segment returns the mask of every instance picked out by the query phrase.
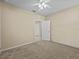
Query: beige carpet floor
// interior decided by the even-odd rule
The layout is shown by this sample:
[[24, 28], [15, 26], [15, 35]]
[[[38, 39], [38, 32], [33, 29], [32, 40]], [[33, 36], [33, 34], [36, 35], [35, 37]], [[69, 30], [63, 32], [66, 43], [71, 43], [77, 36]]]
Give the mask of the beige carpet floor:
[[35, 43], [30, 44], [17, 48], [3, 52], [2, 53], [0, 56], [0, 59], [79, 59], [79, 49], [74, 48], [59, 44], [54, 42], [44, 41], [40, 41]]

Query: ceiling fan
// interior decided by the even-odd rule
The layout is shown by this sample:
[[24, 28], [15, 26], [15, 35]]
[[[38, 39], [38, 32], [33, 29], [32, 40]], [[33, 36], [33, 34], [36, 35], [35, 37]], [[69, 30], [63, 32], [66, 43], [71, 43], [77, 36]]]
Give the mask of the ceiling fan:
[[39, 2], [34, 4], [33, 6], [35, 6], [39, 8], [39, 10], [43, 10], [43, 9], [51, 7], [46, 3], [50, 2], [50, 0], [39, 0]]

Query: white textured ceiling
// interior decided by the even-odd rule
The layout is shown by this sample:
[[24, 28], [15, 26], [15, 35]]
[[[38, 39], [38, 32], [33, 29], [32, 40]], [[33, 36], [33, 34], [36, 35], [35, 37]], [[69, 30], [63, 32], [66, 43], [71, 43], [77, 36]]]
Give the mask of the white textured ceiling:
[[[67, 8], [74, 6], [79, 4], [79, 0], [50, 0], [50, 2], [48, 3], [51, 7], [52, 8], [47, 8], [40, 11], [37, 10], [36, 14], [37, 13], [41, 15], [46, 16], [47, 16], [54, 13]], [[39, 2], [39, 0], [4, 0], [7, 2], [16, 6], [26, 9], [26, 10], [30, 10], [31, 11], [35, 9], [36, 8], [32, 5], [35, 4], [37, 2]]]

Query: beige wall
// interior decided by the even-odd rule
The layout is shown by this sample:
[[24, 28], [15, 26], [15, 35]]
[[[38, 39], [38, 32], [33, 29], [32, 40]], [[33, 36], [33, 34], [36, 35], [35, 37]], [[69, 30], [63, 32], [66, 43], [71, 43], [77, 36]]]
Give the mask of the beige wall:
[[50, 16], [49, 15], [49, 19], [52, 21], [51, 30], [51, 36], [52, 34], [51, 38], [52, 36], [52, 41], [58, 42], [64, 44], [68, 45], [79, 48], [79, 4], [78, 6], [65, 10], [62, 11], [57, 13]]
[[33, 37], [33, 22], [36, 20], [41, 20], [45, 18], [41, 16], [28, 11], [24, 10], [21, 9], [7, 4], [3, 4], [2, 8], [3, 7], [4, 14], [3, 12], [2, 28], [3, 29], [2, 34], [2, 49], [4, 49], [12, 47], [19, 45], [24, 44], [35, 41], [36, 41], [38, 40], [34, 40]]
[[[6, 4], [3, 4], [3, 6], [0, 6], [0, 8], [2, 7], [4, 12], [3, 13], [2, 28], [2, 49], [4, 49], [12, 47], [19, 45], [24, 44], [35, 41], [36, 41], [38, 40], [34, 40], [33, 37], [33, 24], [35, 20], [43, 20], [44, 18], [44, 17], [33, 13], [19, 8]], [[64, 44], [72, 46], [77, 47], [79, 48], [79, 6], [75, 6], [77, 7], [73, 7], [73, 8], [62, 11], [48, 17], [52, 22], [51, 29], [52, 41], [58, 42]]]

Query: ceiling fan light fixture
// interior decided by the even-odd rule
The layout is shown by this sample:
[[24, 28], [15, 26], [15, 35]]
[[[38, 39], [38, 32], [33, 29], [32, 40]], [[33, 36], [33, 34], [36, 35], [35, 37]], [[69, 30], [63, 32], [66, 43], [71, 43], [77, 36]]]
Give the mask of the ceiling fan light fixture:
[[43, 9], [43, 6], [41, 4], [37, 6], [40, 7], [38, 8]]
[[36, 6], [40, 9], [38, 10], [42, 10], [50, 6], [47, 4], [50, 0], [40, 0], [39, 3], [34, 4], [34, 6]]
[[48, 6], [45, 4], [44, 7], [45, 8]]

